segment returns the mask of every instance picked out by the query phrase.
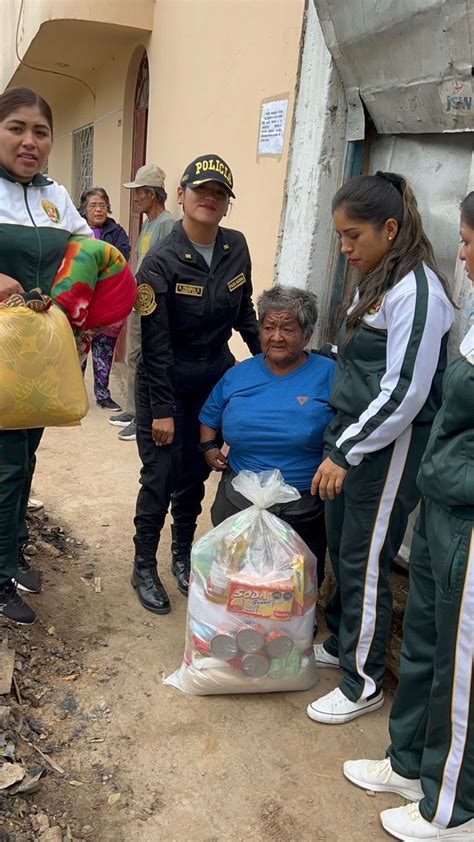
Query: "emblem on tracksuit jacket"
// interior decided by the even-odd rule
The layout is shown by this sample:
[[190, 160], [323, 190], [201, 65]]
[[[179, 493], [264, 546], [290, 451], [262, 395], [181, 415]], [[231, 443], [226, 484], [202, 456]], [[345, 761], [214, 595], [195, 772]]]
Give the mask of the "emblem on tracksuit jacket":
[[45, 212], [52, 222], [56, 224], [60, 222], [60, 214], [59, 210], [55, 204], [45, 199], [41, 199], [41, 204]]

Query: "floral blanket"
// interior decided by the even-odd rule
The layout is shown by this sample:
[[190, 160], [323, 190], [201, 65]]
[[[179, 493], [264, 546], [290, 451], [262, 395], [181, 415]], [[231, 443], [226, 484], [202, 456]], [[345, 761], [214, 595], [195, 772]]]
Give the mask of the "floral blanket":
[[135, 303], [137, 288], [135, 279], [124, 257], [116, 247], [104, 241], [80, 236], [72, 236], [68, 242], [63, 260], [51, 289], [51, 297], [65, 312], [75, 332], [84, 333], [121, 322], [129, 315]]

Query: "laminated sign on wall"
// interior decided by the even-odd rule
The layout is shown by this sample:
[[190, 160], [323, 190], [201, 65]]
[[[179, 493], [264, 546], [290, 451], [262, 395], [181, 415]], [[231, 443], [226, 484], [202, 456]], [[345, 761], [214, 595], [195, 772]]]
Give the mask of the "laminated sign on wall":
[[264, 101], [261, 106], [258, 151], [258, 156], [269, 155], [281, 155], [283, 151], [286, 122], [288, 107], [288, 97]]

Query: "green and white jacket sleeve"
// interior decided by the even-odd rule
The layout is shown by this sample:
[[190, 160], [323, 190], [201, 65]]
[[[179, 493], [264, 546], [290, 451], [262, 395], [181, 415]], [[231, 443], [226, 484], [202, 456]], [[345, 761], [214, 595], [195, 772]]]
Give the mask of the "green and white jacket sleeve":
[[418, 415], [427, 400], [438, 365], [442, 340], [453, 322], [454, 311], [438, 280], [421, 272], [411, 272], [386, 294], [383, 301], [383, 307], [387, 337], [386, 356], [386, 371], [380, 382], [380, 391], [356, 421], [346, 428], [337, 440], [335, 448], [329, 453], [330, 458], [339, 465], [346, 468], [359, 465], [366, 455], [382, 449], [396, 440]]

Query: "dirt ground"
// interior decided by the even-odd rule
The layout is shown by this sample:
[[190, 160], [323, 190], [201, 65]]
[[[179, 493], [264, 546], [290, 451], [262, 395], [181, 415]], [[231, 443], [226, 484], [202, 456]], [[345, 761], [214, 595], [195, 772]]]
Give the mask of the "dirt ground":
[[[370, 796], [347, 783], [340, 772], [344, 758], [383, 757], [386, 746], [390, 694], [382, 711], [340, 727], [321, 726], [307, 719], [304, 708], [313, 698], [335, 687], [339, 679], [336, 670], [321, 670], [318, 687], [308, 692], [251, 696], [191, 697], [161, 683], [179, 664], [182, 657], [187, 600], [179, 594], [170, 571], [169, 530], [166, 526], [160, 552], [161, 573], [172, 599], [172, 614], [160, 618], [141, 609], [129, 581], [132, 552], [132, 523], [139, 468], [136, 444], [117, 440], [117, 429], [107, 423], [108, 413], [98, 408], [91, 398], [91, 410], [80, 429], [47, 430], [39, 454], [33, 493], [45, 502], [48, 521], [35, 520], [35, 535], [40, 549], [33, 562], [44, 572], [44, 592], [29, 599], [42, 619], [33, 629], [7, 630], [18, 652], [16, 677], [25, 721], [17, 750], [31, 768], [34, 762], [47, 769], [36, 794], [0, 800], [5, 825], [15, 842], [39, 838], [37, 814], [46, 814], [50, 827], [59, 824], [64, 839], [104, 842], [185, 842], [360, 842], [389, 839], [379, 825], [378, 812], [403, 802], [396, 796]], [[198, 525], [200, 535], [210, 527], [207, 510]], [[215, 478], [209, 482], [207, 501], [215, 491]], [[55, 772], [37, 749], [63, 771]], [[113, 395], [119, 399], [119, 383], [114, 381]], [[93, 587], [99, 576], [100, 593]]]

